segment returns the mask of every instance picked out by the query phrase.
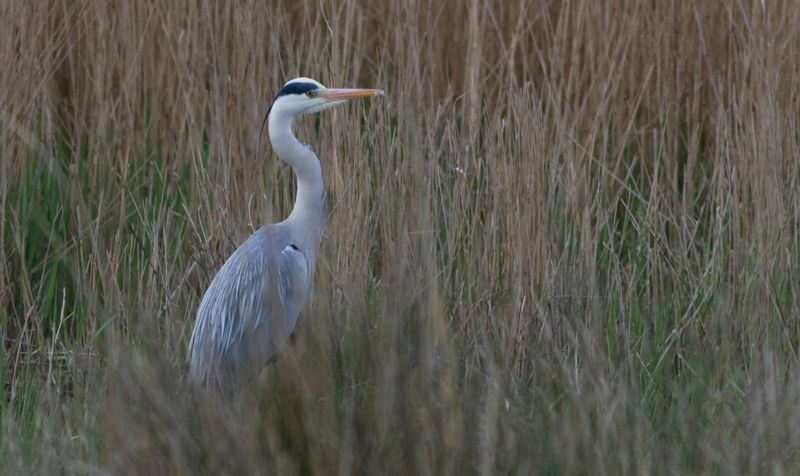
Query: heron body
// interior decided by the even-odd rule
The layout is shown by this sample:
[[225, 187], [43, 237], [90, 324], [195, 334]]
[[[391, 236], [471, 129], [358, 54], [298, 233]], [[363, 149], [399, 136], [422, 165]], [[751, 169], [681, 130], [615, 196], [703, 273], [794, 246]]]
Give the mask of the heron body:
[[314, 274], [317, 253], [325, 222], [325, 187], [321, 164], [315, 153], [295, 137], [291, 129], [293, 118], [301, 114], [317, 112], [353, 99], [381, 94], [379, 89], [330, 89], [307, 77], [290, 80], [279, 92], [265, 118], [271, 143], [276, 154], [293, 168], [297, 178], [297, 192], [292, 212], [283, 222], [263, 226], [244, 242], [228, 259], [213, 279], [202, 299], [189, 346], [190, 379], [201, 386], [222, 388], [237, 384], [259, 372], [277, 353], [294, 330], [300, 313], [307, 301]]

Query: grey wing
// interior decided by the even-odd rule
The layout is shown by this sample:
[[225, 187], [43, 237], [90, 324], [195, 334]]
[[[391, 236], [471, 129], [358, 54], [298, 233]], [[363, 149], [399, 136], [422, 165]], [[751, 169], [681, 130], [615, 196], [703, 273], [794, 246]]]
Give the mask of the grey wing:
[[278, 259], [278, 273], [280, 277], [280, 285], [282, 306], [288, 333], [286, 337], [294, 331], [299, 314], [308, 298], [309, 285], [308, 272], [308, 264], [304, 255], [297, 246], [291, 244], [282, 250]]
[[309, 286], [307, 262], [302, 252], [293, 245], [285, 246], [265, 229], [261, 229], [243, 244], [226, 262], [212, 281], [202, 300], [190, 344], [190, 376], [194, 382], [223, 384], [251, 371], [258, 371], [274, 356], [294, 329], [300, 312], [307, 298]]

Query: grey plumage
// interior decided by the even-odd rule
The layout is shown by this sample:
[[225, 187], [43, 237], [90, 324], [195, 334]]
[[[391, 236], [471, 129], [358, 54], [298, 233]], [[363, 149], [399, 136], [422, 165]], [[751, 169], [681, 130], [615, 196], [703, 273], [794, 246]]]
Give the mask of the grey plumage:
[[190, 345], [190, 352], [194, 357], [190, 363], [190, 377], [198, 383], [210, 377], [217, 381], [205, 383], [224, 386], [254, 370], [246, 367], [259, 362], [266, 362], [276, 354], [280, 346], [294, 330], [300, 310], [308, 295], [309, 262], [299, 248], [290, 243], [287, 226], [266, 224], [241, 245], [221, 268], [209, 287], [199, 307], [196, 326]]
[[319, 111], [351, 99], [382, 94], [379, 90], [357, 89], [329, 89], [309, 78], [298, 78], [288, 82], [277, 96], [268, 113], [270, 139], [277, 155], [294, 169], [298, 181], [297, 194], [294, 207], [289, 217], [280, 223], [265, 225], [244, 242], [228, 259], [211, 282], [201, 302], [189, 347], [190, 361], [189, 377], [196, 384], [219, 389], [234, 387], [257, 373], [276, 355], [295, 329], [300, 314], [308, 299], [315, 268], [316, 256], [325, 221], [325, 191], [321, 165], [313, 151], [298, 141], [291, 132], [292, 119], [299, 114]]

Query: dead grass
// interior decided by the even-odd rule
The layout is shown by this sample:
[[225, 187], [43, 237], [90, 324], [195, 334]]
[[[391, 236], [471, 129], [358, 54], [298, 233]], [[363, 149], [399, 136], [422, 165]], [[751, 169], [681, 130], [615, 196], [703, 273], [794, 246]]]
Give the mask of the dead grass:
[[[451, 1], [192, 2], [8, 1], [0, 3], [0, 313], [1, 333], [0, 461], [7, 472], [133, 473], [668, 474], [794, 474], [800, 469], [800, 380], [798, 376], [800, 251], [800, 81], [800, 5], [791, 2]], [[313, 305], [305, 316], [300, 337], [252, 390], [225, 404], [196, 395], [185, 383], [185, 353], [199, 298], [217, 268], [244, 238], [264, 222], [285, 217], [293, 201], [292, 173], [269, 150], [255, 163], [257, 127], [277, 88], [298, 74], [314, 77], [327, 84], [385, 88], [387, 97], [304, 120], [296, 131], [320, 153], [329, 189], [329, 217], [320, 257]]]

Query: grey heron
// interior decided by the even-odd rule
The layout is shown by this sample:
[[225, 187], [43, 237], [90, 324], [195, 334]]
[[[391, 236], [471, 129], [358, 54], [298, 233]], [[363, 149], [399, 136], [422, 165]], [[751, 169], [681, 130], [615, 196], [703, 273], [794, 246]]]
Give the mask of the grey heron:
[[324, 226], [326, 195], [321, 163], [315, 153], [295, 137], [292, 131], [293, 118], [302, 114], [318, 112], [353, 99], [379, 95], [383, 92], [377, 89], [341, 89], [327, 88], [315, 80], [300, 77], [287, 82], [276, 96], [264, 119], [268, 124], [268, 134], [273, 148], [279, 158], [291, 166], [297, 178], [295, 203], [289, 216], [281, 222], [263, 226], [237, 248], [216, 274], [201, 300], [189, 346], [190, 380], [202, 386], [221, 388], [236, 384], [255, 375], [273, 358], [294, 330], [300, 313], [307, 301], [315, 269], [316, 256]]

